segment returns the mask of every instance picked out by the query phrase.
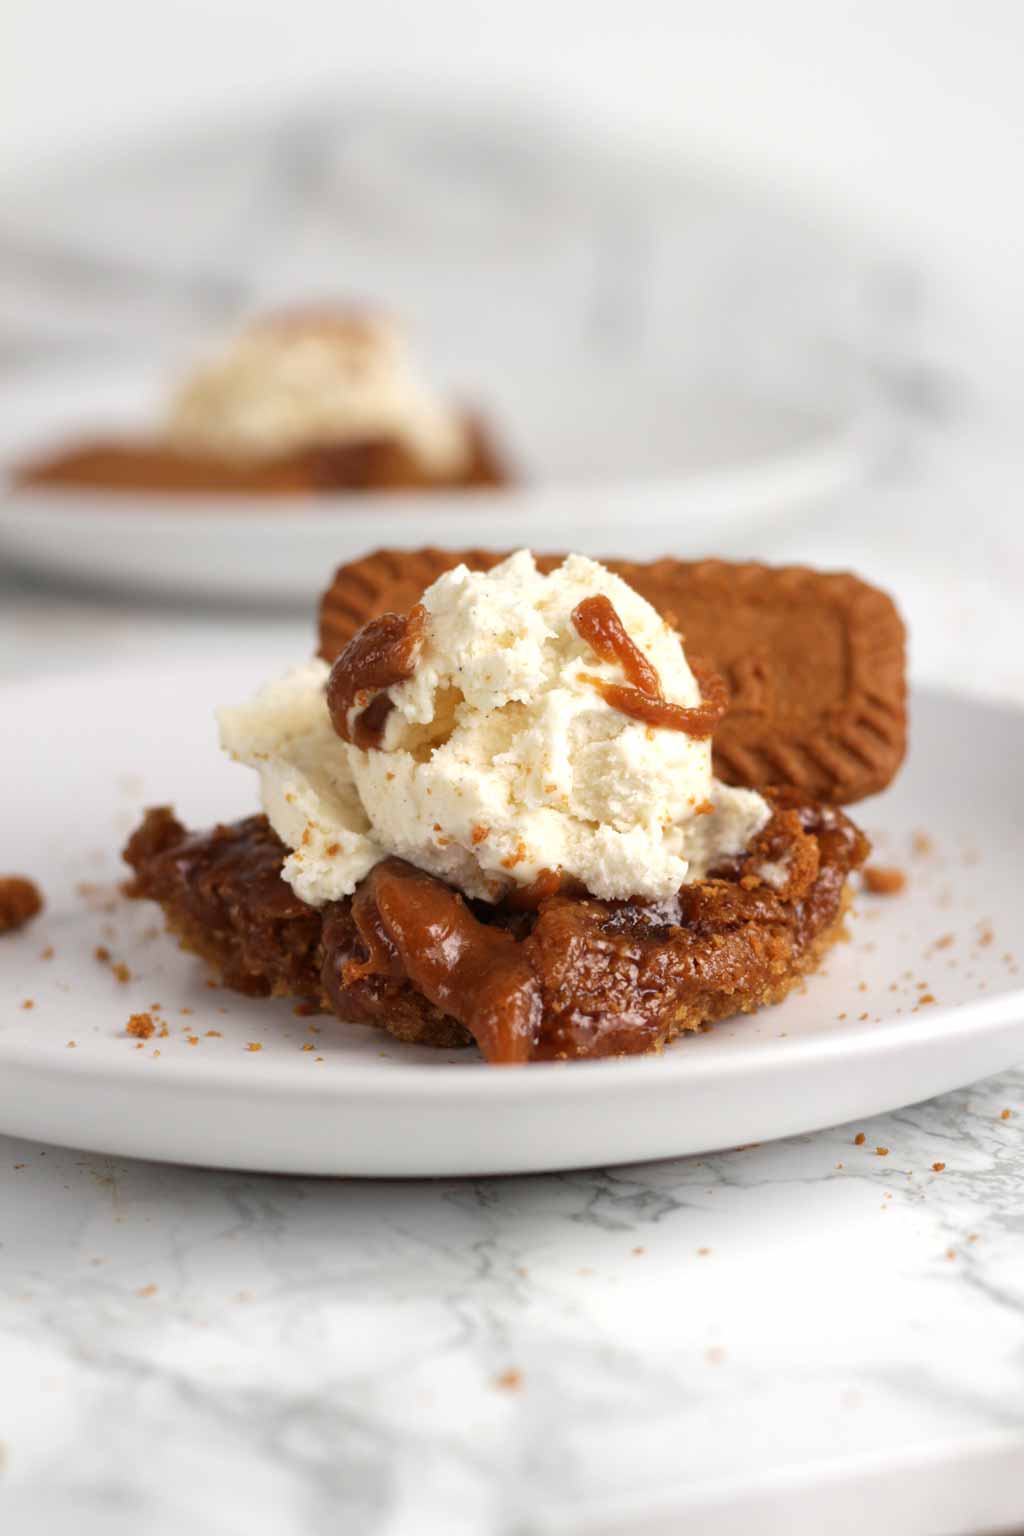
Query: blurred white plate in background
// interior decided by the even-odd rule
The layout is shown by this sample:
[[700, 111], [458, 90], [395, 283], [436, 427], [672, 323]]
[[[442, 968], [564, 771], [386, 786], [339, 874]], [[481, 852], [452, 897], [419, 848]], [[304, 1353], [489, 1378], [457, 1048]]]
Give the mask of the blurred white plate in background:
[[6, 492], [0, 549], [59, 573], [153, 588], [309, 598], [332, 563], [375, 543], [472, 542], [573, 546], [595, 550], [723, 551], [752, 521], [830, 496], [865, 468], [872, 402], [861, 355], [869, 271], [842, 241], [753, 188], [631, 153], [618, 144], [528, 115], [423, 103], [371, 103], [147, 145], [33, 185], [6, 190], [0, 215], [0, 339], [27, 364], [0, 384], [0, 455], [6, 458], [91, 428], [153, 424], [168, 378], [246, 314], [280, 303], [338, 295], [383, 304], [406, 318], [431, 375], [446, 392], [484, 410], [524, 475], [524, 488], [477, 497], [326, 498], [314, 504]]

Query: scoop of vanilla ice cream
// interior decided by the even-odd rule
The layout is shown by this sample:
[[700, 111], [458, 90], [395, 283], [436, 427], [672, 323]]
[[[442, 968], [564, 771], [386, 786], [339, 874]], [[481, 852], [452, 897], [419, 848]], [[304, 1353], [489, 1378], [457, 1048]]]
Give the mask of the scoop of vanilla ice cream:
[[428, 470], [440, 474], [456, 473], [465, 464], [469, 450], [464, 422], [427, 389], [399, 327], [383, 317], [311, 310], [274, 316], [251, 323], [225, 351], [188, 375], [172, 402], [168, 425], [169, 438], [184, 449], [231, 459], [265, 459], [310, 445], [344, 443], [383, 437], [401, 440]]
[[768, 819], [769, 807], [756, 792], [724, 786], [712, 778], [710, 741], [637, 721], [609, 705], [587, 678], [623, 682], [621, 666], [601, 660], [575, 630], [571, 613], [583, 599], [601, 593], [610, 599], [628, 634], [658, 672], [666, 699], [688, 708], [701, 702], [678, 635], [625, 583], [592, 560], [573, 555], [549, 575], [540, 574], [529, 551], [521, 551], [485, 574], [459, 567], [443, 575], [424, 593], [425, 639], [413, 677], [387, 690], [392, 706], [379, 748], [363, 749], [342, 741], [332, 729], [323, 694], [329, 667], [316, 661], [272, 685], [248, 705], [220, 713], [223, 746], [260, 772], [264, 808], [277, 832], [292, 849], [284, 874], [299, 896], [315, 906], [349, 893], [377, 859], [395, 853], [474, 896], [493, 901], [547, 869], [575, 877], [596, 897], [665, 899], [723, 858], [740, 853]]

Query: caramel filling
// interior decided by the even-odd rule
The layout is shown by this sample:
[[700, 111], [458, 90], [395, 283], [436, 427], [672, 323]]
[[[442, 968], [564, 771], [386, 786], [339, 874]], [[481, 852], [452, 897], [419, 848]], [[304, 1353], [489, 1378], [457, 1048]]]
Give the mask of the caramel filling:
[[388, 613], [371, 620], [349, 641], [331, 669], [326, 688], [326, 701], [334, 729], [341, 738], [363, 749], [379, 747], [387, 719], [393, 707], [384, 690], [408, 680], [415, 672], [425, 639], [427, 612], [421, 604], [416, 604], [408, 615]]
[[689, 708], [672, 703], [665, 698], [659, 673], [628, 634], [611, 600], [603, 593], [582, 600], [572, 613], [573, 623], [581, 639], [588, 643], [602, 661], [621, 666], [627, 680], [625, 684], [614, 683], [585, 674], [580, 677], [596, 690], [611, 707], [648, 726], [677, 730], [698, 738], [709, 737], [726, 713], [728, 702], [726, 686], [717, 674], [704, 669], [693, 668], [701, 689], [701, 705]]
[[398, 859], [389, 858], [374, 867], [353, 896], [352, 915], [367, 958], [347, 960], [341, 975], [346, 986], [375, 974], [409, 981], [431, 1004], [469, 1028], [489, 1062], [511, 1064], [529, 1060], [539, 1037], [542, 1009], [540, 986], [523, 948], [508, 931], [483, 925], [473, 915], [460, 895], [439, 881]]

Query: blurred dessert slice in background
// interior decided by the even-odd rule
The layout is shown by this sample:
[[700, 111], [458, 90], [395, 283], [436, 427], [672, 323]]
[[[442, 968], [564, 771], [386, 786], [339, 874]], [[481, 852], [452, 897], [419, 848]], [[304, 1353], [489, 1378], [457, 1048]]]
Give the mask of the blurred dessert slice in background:
[[23, 464], [15, 473], [19, 484], [179, 493], [318, 494], [333, 492], [449, 489], [497, 486], [510, 477], [481, 420], [442, 400], [425, 382], [403, 331], [391, 318], [362, 309], [323, 306], [283, 311], [252, 321], [221, 353], [197, 365], [174, 393], [161, 426], [151, 437], [113, 436], [73, 442]]

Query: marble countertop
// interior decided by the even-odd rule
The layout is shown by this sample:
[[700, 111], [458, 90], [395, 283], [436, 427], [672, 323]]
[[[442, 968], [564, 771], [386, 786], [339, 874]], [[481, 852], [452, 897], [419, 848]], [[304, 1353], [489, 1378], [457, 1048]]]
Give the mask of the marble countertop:
[[0, 1506], [9, 1532], [279, 1536], [283, 1532], [490, 1533], [728, 1531], [981, 1531], [1019, 1514], [1024, 1378], [1020, 1192], [1024, 1153], [1024, 1072], [869, 1123], [705, 1158], [545, 1177], [397, 1183], [287, 1179], [158, 1167], [0, 1139], [0, 1424], [4, 1454]]

